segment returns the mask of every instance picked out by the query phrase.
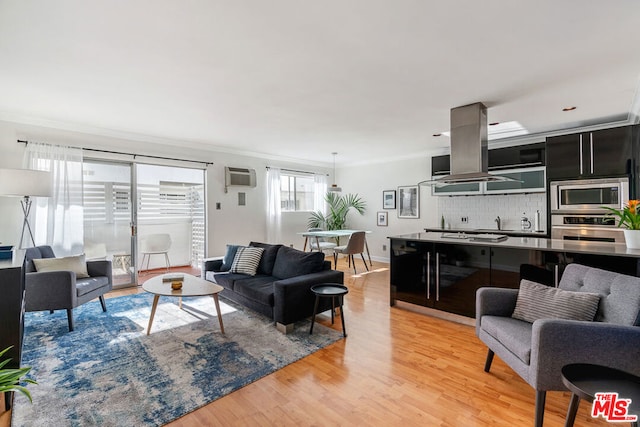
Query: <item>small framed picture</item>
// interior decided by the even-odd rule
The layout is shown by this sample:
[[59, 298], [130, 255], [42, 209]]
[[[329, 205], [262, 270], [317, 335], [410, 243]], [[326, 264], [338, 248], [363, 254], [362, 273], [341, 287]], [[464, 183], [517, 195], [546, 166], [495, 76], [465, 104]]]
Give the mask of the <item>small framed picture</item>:
[[384, 211], [380, 211], [378, 212], [377, 213], [377, 225], [380, 226], [388, 226], [388, 212]]
[[398, 195], [399, 201], [398, 218], [419, 218], [419, 186], [415, 185], [416, 186], [406, 186], [398, 187]]
[[387, 190], [383, 191], [383, 209], [396, 209], [396, 191], [394, 190]]

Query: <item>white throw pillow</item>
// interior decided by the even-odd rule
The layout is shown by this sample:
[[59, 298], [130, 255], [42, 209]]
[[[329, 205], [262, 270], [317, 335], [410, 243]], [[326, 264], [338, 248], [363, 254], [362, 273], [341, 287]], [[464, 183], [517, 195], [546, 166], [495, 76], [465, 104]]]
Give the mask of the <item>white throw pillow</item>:
[[76, 273], [76, 278], [86, 278], [90, 277], [87, 270], [85, 259], [85, 254], [80, 254], [82, 255], [57, 258], [47, 258], [33, 259], [37, 272], [62, 271], [72, 271]]
[[265, 249], [256, 247], [238, 247], [230, 272], [235, 273], [245, 274], [253, 276], [255, 275], [263, 253]]

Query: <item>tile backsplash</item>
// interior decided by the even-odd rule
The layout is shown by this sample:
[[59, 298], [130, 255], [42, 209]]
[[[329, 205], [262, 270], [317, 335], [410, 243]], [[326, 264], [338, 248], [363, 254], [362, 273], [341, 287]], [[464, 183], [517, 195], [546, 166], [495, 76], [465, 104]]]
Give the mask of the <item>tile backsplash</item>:
[[[531, 193], [526, 194], [491, 195], [473, 196], [438, 197], [438, 219], [443, 216], [452, 229], [463, 228], [480, 228], [495, 229], [496, 225], [495, 218], [500, 215], [502, 229], [520, 230], [521, 224], [521, 218], [526, 217], [530, 220], [533, 228], [536, 211], [539, 211], [540, 223], [540, 228], [546, 232], [546, 193]], [[465, 223], [462, 218], [468, 218]]]

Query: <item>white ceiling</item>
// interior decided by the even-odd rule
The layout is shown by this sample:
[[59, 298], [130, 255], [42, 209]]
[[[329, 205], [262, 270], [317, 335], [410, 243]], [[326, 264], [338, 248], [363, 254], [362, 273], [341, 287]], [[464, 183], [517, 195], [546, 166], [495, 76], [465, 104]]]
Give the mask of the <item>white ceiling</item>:
[[[0, 0], [0, 119], [108, 134], [137, 135], [153, 140], [178, 140], [186, 147], [205, 146], [240, 153], [262, 153], [309, 162], [332, 162], [331, 152], [338, 151], [337, 164], [420, 155], [434, 148], [449, 146], [448, 138], [431, 136], [449, 129], [449, 109], [481, 100], [488, 108], [489, 122], [518, 121], [532, 133], [621, 120], [635, 122], [640, 65], [640, 2], [636, 0], [596, 1], [572, 0], [444, 0], [266, 0]], [[569, 104], [579, 107], [573, 112], [560, 111]]]

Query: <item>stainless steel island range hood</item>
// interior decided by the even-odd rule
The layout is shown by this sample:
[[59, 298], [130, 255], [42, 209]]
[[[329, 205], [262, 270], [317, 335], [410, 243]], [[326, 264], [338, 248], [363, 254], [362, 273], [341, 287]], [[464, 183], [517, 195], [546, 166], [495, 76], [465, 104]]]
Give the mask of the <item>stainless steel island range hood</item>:
[[499, 176], [488, 174], [487, 113], [486, 106], [480, 102], [451, 109], [450, 116], [450, 131], [451, 145], [450, 166], [451, 174], [433, 180], [421, 181], [419, 185], [441, 185], [465, 183], [505, 181], [511, 181], [511, 179]]

